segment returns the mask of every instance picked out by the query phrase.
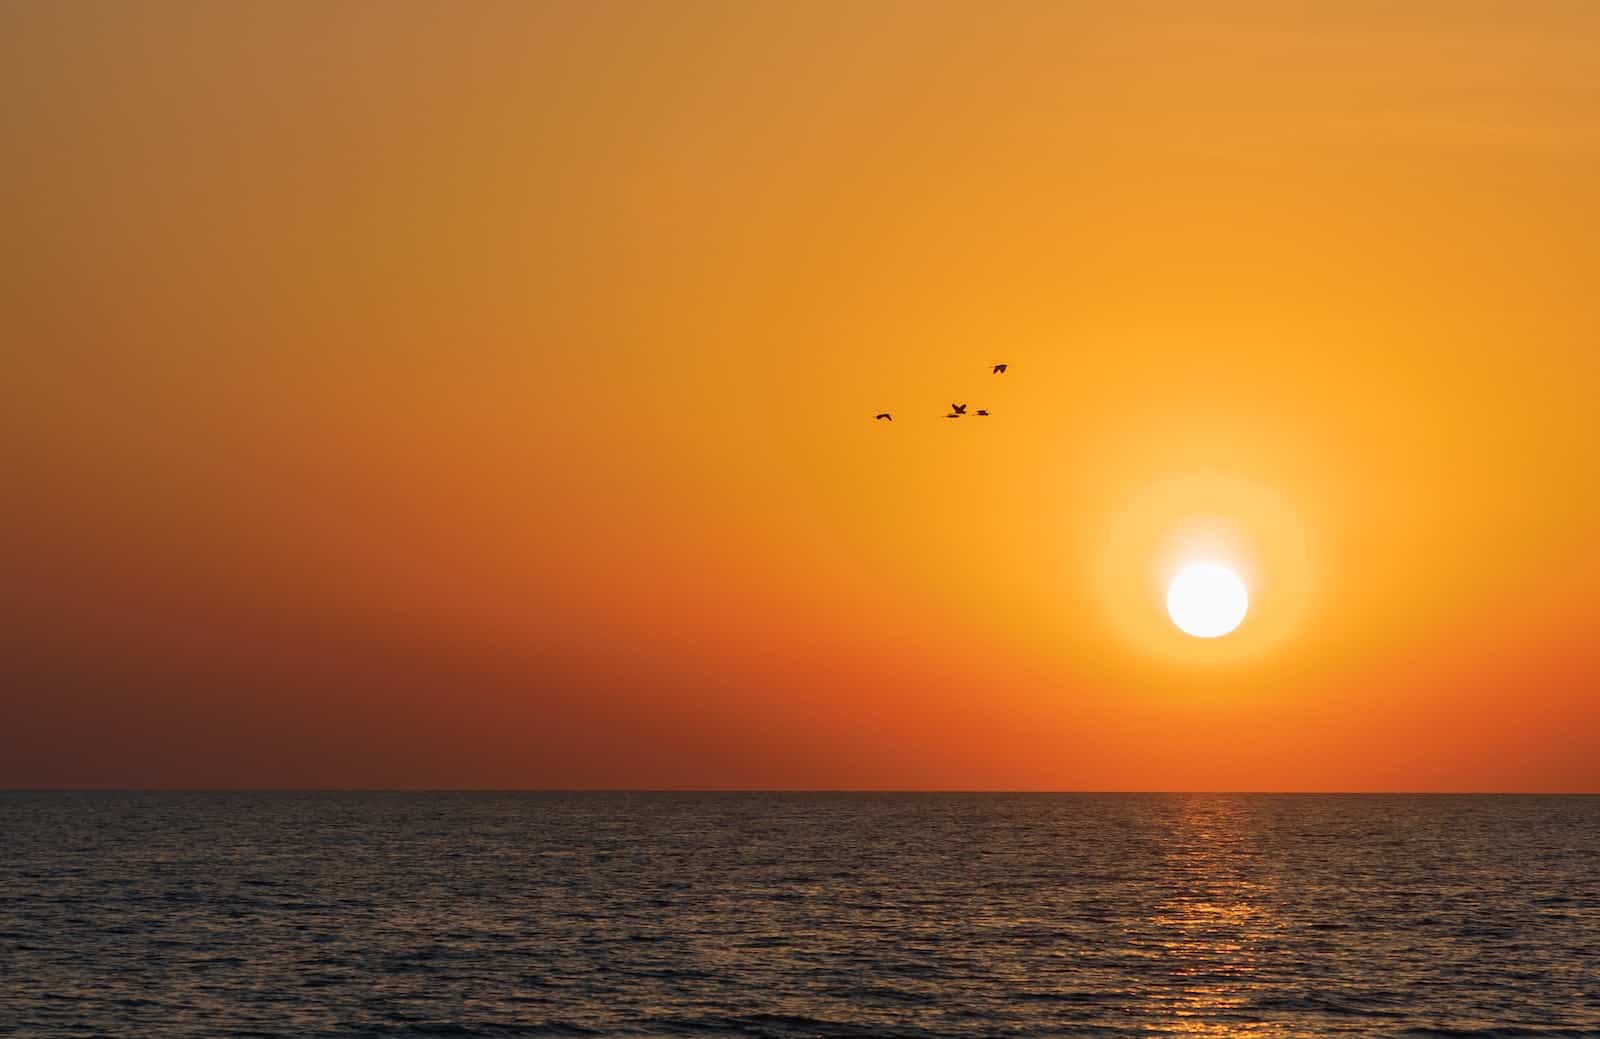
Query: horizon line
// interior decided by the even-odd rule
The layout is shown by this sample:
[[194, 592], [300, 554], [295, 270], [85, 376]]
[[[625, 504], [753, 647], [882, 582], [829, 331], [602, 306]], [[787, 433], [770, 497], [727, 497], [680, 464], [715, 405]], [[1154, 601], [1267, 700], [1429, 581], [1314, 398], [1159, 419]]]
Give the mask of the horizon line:
[[0, 788], [0, 794], [35, 793], [244, 793], [547, 794], [602, 794], [849, 795], [1129, 796], [1308, 796], [1375, 797], [1394, 796], [1427, 797], [1600, 797], [1600, 790], [1465, 790], [1175, 789], [915, 788], [610, 787], [485, 787], [233, 786], [20, 786]]

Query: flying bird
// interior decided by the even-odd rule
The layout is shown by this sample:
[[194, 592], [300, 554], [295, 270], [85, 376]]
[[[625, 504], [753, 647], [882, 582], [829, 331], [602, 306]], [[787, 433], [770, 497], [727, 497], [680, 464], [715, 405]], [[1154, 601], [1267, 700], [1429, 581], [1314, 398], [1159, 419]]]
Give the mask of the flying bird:
[[886, 412], [884, 413], [879, 413], [873, 417], [876, 420], [887, 420], [892, 422], [893, 420], [892, 414]]
[[992, 374], [1002, 374], [1006, 372], [1008, 365], [1005, 363], [998, 363], [993, 365], [992, 366]]
[[962, 415], [966, 413], [967, 408], [967, 404], [956, 404], [952, 403], [951, 407], [954, 414], [958, 415]]
[[986, 410], [980, 409], [974, 413], [978, 416], [988, 416], [990, 413]]

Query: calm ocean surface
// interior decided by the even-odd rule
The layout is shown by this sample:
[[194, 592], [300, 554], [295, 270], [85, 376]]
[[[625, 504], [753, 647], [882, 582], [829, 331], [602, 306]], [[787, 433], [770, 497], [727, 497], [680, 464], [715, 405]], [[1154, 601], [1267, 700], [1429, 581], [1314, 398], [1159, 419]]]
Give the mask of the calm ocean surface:
[[1230, 1036], [1600, 1036], [1600, 797], [1508, 797], [1133, 795], [0, 793], [0, 1034], [27, 1036], [1023, 1036], [1184, 1034]]

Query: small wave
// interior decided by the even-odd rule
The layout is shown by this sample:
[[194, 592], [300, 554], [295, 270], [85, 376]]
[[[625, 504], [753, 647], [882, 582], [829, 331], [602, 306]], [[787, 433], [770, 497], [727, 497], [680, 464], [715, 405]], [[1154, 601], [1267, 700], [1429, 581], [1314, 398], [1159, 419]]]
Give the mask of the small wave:
[[1600, 1031], [1592, 1029], [1523, 1027], [1519, 1026], [1504, 1026], [1479, 1029], [1462, 1029], [1438, 1026], [1408, 1028], [1401, 1035], [1423, 1037], [1427, 1039], [1600, 1039]]
[[1405, 1013], [1380, 1006], [1363, 1005], [1326, 997], [1301, 995], [1267, 996], [1253, 1000], [1250, 1005], [1253, 1010], [1273, 1012], [1284, 1011], [1292, 1013], [1312, 1013], [1341, 1016], [1397, 1019], [1405, 1017]]
[[943, 1039], [936, 1033], [913, 1029], [888, 1030], [862, 1023], [832, 1021], [800, 1015], [758, 1014], [737, 1017], [675, 1018], [653, 1019], [645, 1026], [649, 1031], [675, 1033], [687, 1031], [694, 1034], [719, 1033], [757, 1037], [761, 1039], [884, 1039]]
[[563, 1020], [552, 1020], [533, 1024], [512, 1026], [503, 1024], [487, 1024], [471, 1025], [448, 1022], [428, 1022], [413, 1024], [408, 1030], [411, 1034], [439, 1036], [500, 1037], [573, 1037], [598, 1036], [606, 1034]]

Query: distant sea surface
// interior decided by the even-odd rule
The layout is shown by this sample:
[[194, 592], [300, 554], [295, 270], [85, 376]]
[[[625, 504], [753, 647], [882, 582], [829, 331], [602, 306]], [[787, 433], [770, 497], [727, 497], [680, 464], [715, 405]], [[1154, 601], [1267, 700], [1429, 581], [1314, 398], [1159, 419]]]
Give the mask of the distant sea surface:
[[0, 1036], [473, 1036], [963, 1037], [976, 1036], [1600, 1036], [1600, 797], [422, 793], [0, 793]]

